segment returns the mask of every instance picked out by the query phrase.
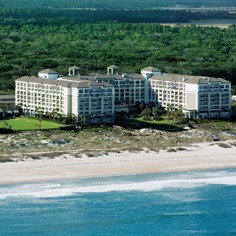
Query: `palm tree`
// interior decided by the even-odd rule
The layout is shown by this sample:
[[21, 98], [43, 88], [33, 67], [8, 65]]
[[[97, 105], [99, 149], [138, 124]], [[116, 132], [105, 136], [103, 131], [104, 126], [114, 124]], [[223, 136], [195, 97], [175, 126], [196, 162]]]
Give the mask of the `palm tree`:
[[152, 108], [152, 112], [155, 118], [155, 120], [159, 120], [160, 115], [164, 114], [163, 113], [163, 108], [159, 106], [160, 107], [154, 107]]
[[36, 107], [35, 111], [35, 115], [37, 115], [39, 122], [39, 129], [41, 129], [42, 123], [43, 109], [44, 108]]
[[18, 110], [19, 114], [20, 117], [23, 113], [23, 110], [22, 105], [24, 104], [20, 103], [16, 105], [15, 104], [15, 109]]
[[183, 116], [184, 118], [184, 114], [182, 108], [183, 107], [179, 107], [179, 109], [176, 109], [174, 113], [174, 122], [175, 124], [176, 120], [182, 120]]
[[74, 125], [76, 122], [76, 118], [77, 118], [75, 114], [73, 113], [69, 113], [67, 116], [67, 118], [72, 125]]
[[26, 116], [29, 116], [29, 109], [27, 105], [25, 105], [24, 114], [26, 111]]
[[150, 115], [151, 117], [152, 111], [150, 108], [145, 108], [141, 113], [141, 114], [144, 118], [145, 119], [149, 119]]
[[55, 121], [58, 116], [59, 112], [59, 108], [54, 108], [52, 112], [53, 121], [54, 119]]
[[144, 103], [142, 103], [139, 105], [141, 112], [146, 108], [144, 107], [146, 107]]
[[108, 117], [108, 115], [105, 111], [102, 115], [102, 122], [105, 126], [106, 120]]
[[89, 121], [89, 123], [94, 123], [91, 121], [95, 119], [95, 115], [93, 114], [89, 114], [87, 117]]
[[174, 115], [174, 113], [175, 109], [173, 104], [168, 104], [167, 107], [167, 116], [169, 120], [173, 119]]
[[63, 115], [60, 113], [58, 113], [57, 116], [57, 120], [58, 122], [62, 122], [63, 120]]
[[78, 118], [79, 118], [81, 127], [83, 126], [86, 120], [86, 116], [83, 114], [79, 115]]

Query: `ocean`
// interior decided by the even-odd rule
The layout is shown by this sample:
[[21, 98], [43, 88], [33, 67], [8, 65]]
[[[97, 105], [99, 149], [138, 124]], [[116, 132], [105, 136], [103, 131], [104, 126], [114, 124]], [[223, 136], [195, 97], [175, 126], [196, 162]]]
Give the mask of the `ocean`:
[[40, 182], [0, 185], [0, 236], [8, 235], [31, 236], [35, 235], [46, 236], [52, 235], [69, 236], [78, 235], [85, 236], [90, 235], [103, 236], [110, 235], [114, 236], [123, 235], [161, 235], [166, 236], [171, 235], [236, 235], [236, 169], [222, 169], [216, 170], [136, 175], [82, 179], [74, 179], [45, 182]]

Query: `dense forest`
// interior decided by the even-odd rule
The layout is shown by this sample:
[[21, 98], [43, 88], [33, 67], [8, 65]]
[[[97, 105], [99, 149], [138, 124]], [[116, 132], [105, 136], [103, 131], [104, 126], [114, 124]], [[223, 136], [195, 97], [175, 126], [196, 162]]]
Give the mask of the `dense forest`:
[[[1, 9], [0, 14], [0, 92], [13, 92], [14, 86], [14, 79], [24, 75], [37, 75], [38, 71], [47, 68], [52, 68], [62, 74], [67, 74], [67, 68], [72, 65], [78, 65], [84, 74], [92, 72], [105, 72], [108, 65], [115, 64], [120, 67], [121, 72], [139, 72], [143, 67], [154, 66], [165, 72], [212, 76], [225, 78], [236, 84], [236, 26], [233, 25], [226, 29], [210, 27], [200, 27], [192, 25], [184, 27], [177, 24], [173, 27], [160, 25], [158, 19], [163, 18], [173, 19], [173, 22], [186, 22], [192, 17], [200, 17], [201, 14], [187, 13], [187, 16], [183, 14], [179, 21], [174, 17], [181, 16], [169, 11], [109, 11], [101, 10], [97, 11], [50, 9]], [[148, 12], [150, 16], [143, 14], [142, 12]]]
[[156, 23], [154, 22], [163, 23], [188, 23], [192, 21], [213, 19], [216, 20], [227, 19], [236, 22], [236, 14], [232, 14], [224, 11], [193, 12], [184, 11], [158, 10], [148, 10], [144, 11], [132, 10], [87, 10], [65, 9], [2, 9], [0, 12], [0, 17], [1, 25], [9, 25], [27, 24], [27, 21], [31, 21], [33, 25], [32, 19], [35, 20], [34, 24], [38, 25], [57, 24], [59, 25], [64, 24], [67, 22], [70, 24], [95, 22], [110, 21], [118, 22], [137, 23]]
[[160, 7], [173, 7], [179, 5], [189, 7], [219, 7], [232, 6], [236, 6], [236, 0], [85, 0], [29, 0], [0, 0], [0, 8], [60, 8], [88, 8], [105, 9], [103, 8], [110, 9], [152, 9]]

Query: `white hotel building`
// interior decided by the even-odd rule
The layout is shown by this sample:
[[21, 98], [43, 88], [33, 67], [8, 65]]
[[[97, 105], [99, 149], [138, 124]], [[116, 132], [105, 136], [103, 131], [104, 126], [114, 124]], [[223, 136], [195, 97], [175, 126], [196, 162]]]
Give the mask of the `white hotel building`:
[[16, 88], [15, 90], [16, 104], [21, 105], [25, 113], [33, 115], [40, 110], [45, 114], [48, 113], [57, 112], [65, 116], [72, 115], [75, 117], [82, 115], [89, 117], [89, 115], [93, 115], [93, 122], [98, 123], [104, 122], [109, 123], [114, 123], [114, 87], [108, 83], [92, 81], [87, 78], [78, 78], [78, 76], [58, 77], [58, 73], [47, 68], [46, 70], [39, 72], [39, 77], [27, 77], [29, 76], [22, 77], [16, 80]]
[[114, 123], [114, 112], [124, 111], [128, 112], [131, 107], [138, 103], [154, 103], [158, 106], [161, 105], [165, 108], [170, 105], [176, 108], [181, 108], [186, 116], [194, 118], [229, 117], [231, 108], [231, 83], [221, 78], [214, 78], [199, 76], [195, 76], [172, 74], [164, 74], [154, 67], [148, 67], [141, 70], [141, 74], [118, 74], [118, 67], [112, 65], [107, 68], [107, 74], [92, 74], [85, 76], [79, 74], [79, 68], [74, 66], [69, 69], [69, 75], [61, 78], [58, 73], [49, 69], [44, 70], [38, 73], [38, 77], [31, 77], [25, 76], [17, 79], [15, 92], [16, 98], [16, 105], [21, 105], [25, 112], [33, 115], [40, 110], [44, 113], [48, 113], [56, 111], [63, 115], [67, 115], [72, 114], [76, 117], [83, 115], [88, 117], [92, 116], [96, 117], [95, 122], [100, 123], [105, 120], [106, 123]]
[[215, 78], [199, 76], [195, 76], [172, 74], [167, 74], [159, 76], [153, 76], [149, 78], [150, 86], [150, 92], [149, 96], [150, 100], [154, 102], [158, 101], [163, 107], [167, 108], [168, 105], [172, 105], [174, 108], [181, 108], [186, 116], [184, 117], [193, 118], [212, 118], [217, 117], [226, 118], [230, 116], [231, 108], [231, 84], [230, 82], [220, 78]]

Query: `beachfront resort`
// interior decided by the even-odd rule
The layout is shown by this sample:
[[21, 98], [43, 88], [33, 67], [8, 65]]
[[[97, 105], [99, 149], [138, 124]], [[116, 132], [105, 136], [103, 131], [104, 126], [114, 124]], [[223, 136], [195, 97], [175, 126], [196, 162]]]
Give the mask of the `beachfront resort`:
[[69, 68], [69, 72], [67, 76], [62, 76], [57, 72], [51, 69], [46, 69], [39, 72], [37, 77], [33, 76], [26, 76], [16, 79], [15, 84], [15, 101], [16, 105], [21, 106], [25, 114], [33, 116], [39, 112], [45, 114], [55, 112], [62, 115], [68, 115], [73, 114], [75, 119], [81, 116], [87, 117], [88, 122], [92, 120], [93, 123], [114, 123], [114, 119], [115, 113], [124, 112], [129, 113], [138, 104], [154, 104], [157, 108], [161, 106], [166, 109], [171, 106], [174, 109], [181, 109], [186, 118], [229, 118], [231, 110], [231, 83], [225, 79], [201, 76], [184, 75], [165, 73], [154, 67], [147, 67], [141, 70], [141, 73], [126, 73], [120, 74], [117, 66], [113, 65], [107, 68], [107, 74], [94, 73], [87, 75], [81, 75], [79, 67], [75, 66]]

